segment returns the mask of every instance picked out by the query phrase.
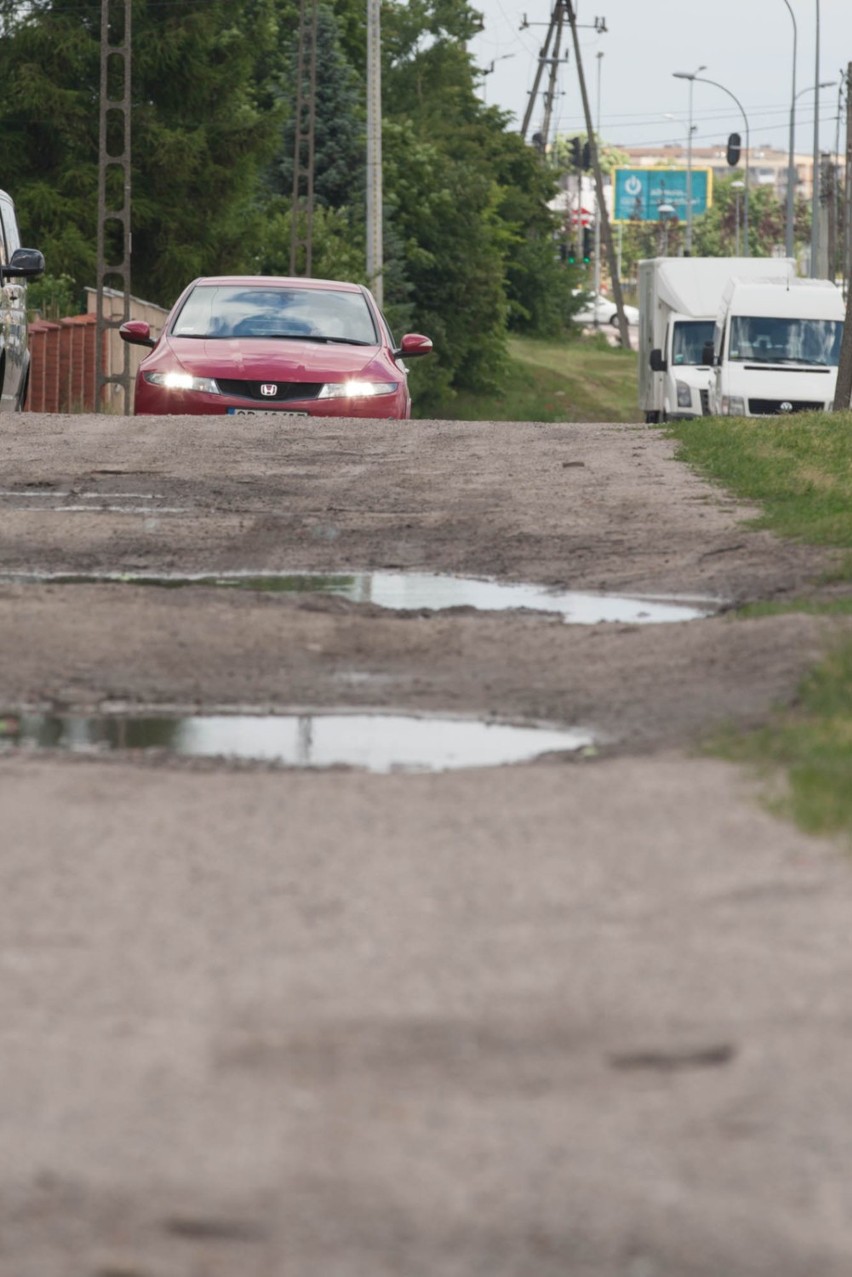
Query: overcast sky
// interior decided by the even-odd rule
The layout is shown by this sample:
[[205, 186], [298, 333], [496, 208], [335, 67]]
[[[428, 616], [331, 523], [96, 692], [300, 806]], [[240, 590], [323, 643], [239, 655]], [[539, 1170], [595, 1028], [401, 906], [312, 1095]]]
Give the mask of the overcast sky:
[[[696, 72], [716, 81], [739, 99], [748, 120], [752, 149], [764, 144], [787, 150], [793, 67], [793, 23], [785, 0], [578, 0], [576, 5], [584, 70], [594, 120], [600, 83], [600, 133], [610, 143], [660, 145], [670, 142], [686, 143], [689, 113], [689, 83], [672, 77], [675, 71]], [[484, 14], [484, 31], [468, 46], [480, 69], [495, 68], [481, 80], [484, 99], [512, 111], [520, 128], [550, 20], [554, 0], [472, 0], [473, 7]], [[796, 102], [796, 150], [812, 153], [815, 93], [807, 91], [816, 83], [816, 14], [820, 14], [820, 80], [835, 83], [820, 91], [820, 147], [831, 152], [836, 146], [839, 82], [852, 58], [852, 0], [789, 0], [798, 28], [796, 91], [805, 90]], [[719, 88], [696, 82], [693, 89], [694, 146], [723, 143], [731, 130], [743, 133], [743, 116], [732, 99]], [[568, 64], [559, 68], [559, 96], [552, 115], [556, 132], [569, 135], [582, 129], [582, 108], [572, 47]], [[543, 107], [540, 94], [532, 116], [530, 134], [541, 127]], [[599, 35], [593, 28], [595, 18], [604, 18], [608, 31]], [[840, 151], [845, 151], [845, 114], [840, 123]], [[570, 49], [570, 32], [566, 23], [565, 34]], [[520, 30], [525, 15], [530, 25]]]

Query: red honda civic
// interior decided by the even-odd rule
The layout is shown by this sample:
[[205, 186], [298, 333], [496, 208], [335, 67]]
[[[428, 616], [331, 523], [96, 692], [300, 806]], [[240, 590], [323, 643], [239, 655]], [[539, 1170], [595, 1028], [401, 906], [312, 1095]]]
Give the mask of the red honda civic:
[[397, 347], [375, 300], [366, 288], [350, 282], [265, 276], [223, 276], [197, 279], [187, 287], [174, 306], [158, 339], [152, 337], [148, 323], [131, 319], [118, 330], [125, 342], [154, 348], [140, 365], [135, 382], [135, 414], [251, 414], [277, 412], [292, 416], [329, 416], [408, 419], [412, 410], [403, 358], [429, 354], [433, 343], [420, 334], [405, 334]]

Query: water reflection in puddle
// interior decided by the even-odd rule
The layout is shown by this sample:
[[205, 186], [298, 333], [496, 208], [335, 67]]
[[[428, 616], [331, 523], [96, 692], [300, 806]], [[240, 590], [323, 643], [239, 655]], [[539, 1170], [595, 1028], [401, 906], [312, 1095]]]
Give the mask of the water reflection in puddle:
[[247, 714], [207, 715], [61, 715], [8, 713], [0, 716], [0, 749], [56, 749], [78, 753], [157, 749], [185, 757], [217, 757], [306, 768], [348, 766], [378, 773], [401, 771], [442, 771], [468, 767], [485, 767], [529, 761], [550, 752], [576, 751], [592, 745], [594, 736], [587, 730], [522, 726], [473, 720], [395, 714], [321, 713], [273, 715]]
[[39, 582], [59, 584], [118, 583], [177, 588], [196, 586], [235, 588], [281, 594], [324, 593], [393, 610], [443, 610], [462, 606], [485, 611], [528, 609], [561, 615], [569, 624], [593, 624], [604, 622], [651, 624], [695, 620], [714, 614], [719, 604], [706, 598], [623, 596], [560, 590], [538, 585], [510, 583], [421, 572], [377, 571], [330, 575], [315, 573], [294, 574], [235, 572], [219, 574], [170, 575], [139, 573], [113, 574], [4, 574], [0, 582]]

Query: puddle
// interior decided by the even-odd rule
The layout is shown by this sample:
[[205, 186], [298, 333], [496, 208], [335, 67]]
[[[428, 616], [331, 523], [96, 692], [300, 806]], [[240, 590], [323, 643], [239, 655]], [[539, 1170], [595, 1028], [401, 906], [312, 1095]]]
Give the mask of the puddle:
[[357, 603], [369, 603], [392, 610], [444, 610], [462, 606], [484, 611], [527, 609], [561, 615], [567, 623], [588, 625], [606, 622], [653, 624], [701, 619], [717, 612], [719, 602], [705, 597], [663, 596], [618, 596], [599, 593], [566, 591], [542, 586], [419, 572], [376, 571], [333, 575], [314, 573], [293, 574], [241, 572], [169, 575], [148, 573], [60, 574], [2, 574], [0, 583], [37, 582], [64, 584], [119, 583], [168, 588], [199, 586], [242, 589], [281, 594], [316, 593], [336, 595]]
[[322, 713], [272, 715], [248, 714], [190, 715], [48, 714], [8, 712], [0, 717], [0, 751], [52, 749], [93, 755], [114, 751], [160, 749], [184, 757], [215, 757], [307, 768], [346, 766], [378, 773], [398, 771], [443, 771], [469, 767], [488, 767], [529, 761], [546, 753], [581, 750], [594, 744], [594, 734], [582, 729], [524, 726], [465, 719], [426, 717], [400, 714]]

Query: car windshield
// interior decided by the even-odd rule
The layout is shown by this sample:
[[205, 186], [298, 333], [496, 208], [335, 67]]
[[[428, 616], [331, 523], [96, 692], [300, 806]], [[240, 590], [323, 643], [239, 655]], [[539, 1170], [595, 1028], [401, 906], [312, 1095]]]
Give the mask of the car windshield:
[[705, 344], [713, 342], [714, 330], [714, 320], [706, 321], [675, 322], [672, 340], [672, 355], [673, 363], [678, 366], [691, 365], [699, 365], [705, 362], [702, 357]]
[[369, 345], [378, 345], [377, 332], [367, 300], [361, 292], [270, 285], [198, 285], [189, 295], [172, 327], [173, 336], [197, 338], [300, 338], [309, 340]]
[[731, 322], [729, 358], [737, 362], [796, 363], [834, 367], [838, 365], [843, 326], [843, 320], [734, 316]]

